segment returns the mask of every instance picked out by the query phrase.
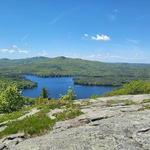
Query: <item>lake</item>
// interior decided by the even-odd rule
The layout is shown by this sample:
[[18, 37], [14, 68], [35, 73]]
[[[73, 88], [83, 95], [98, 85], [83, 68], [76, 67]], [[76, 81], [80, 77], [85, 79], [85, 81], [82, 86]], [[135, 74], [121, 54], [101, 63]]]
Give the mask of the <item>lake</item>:
[[89, 98], [90, 96], [95, 95], [101, 95], [105, 93], [113, 90], [115, 88], [111, 86], [91, 86], [79, 85], [75, 85], [73, 79], [70, 77], [50, 77], [44, 78], [36, 76], [28, 75], [25, 76], [25, 78], [37, 83], [39, 85], [35, 88], [31, 89], [26, 89], [22, 91], [23, 96], [35, 98], [40, 96], [40, 95], [42, 88], [46, 88], [48, 91], [48, 93], [49, 97], [54, 98], [58, 98], [62, 95], [66, 94], [67, 91], [69, 87], [72, 87], [74, 89], [77, 99]]

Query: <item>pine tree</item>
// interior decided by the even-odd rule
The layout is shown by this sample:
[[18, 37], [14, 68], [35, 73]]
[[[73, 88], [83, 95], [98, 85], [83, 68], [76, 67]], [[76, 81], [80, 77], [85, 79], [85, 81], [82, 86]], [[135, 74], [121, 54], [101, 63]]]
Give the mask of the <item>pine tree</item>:
[[43, 88], [41, 93], [41, 97], [44, 98], [48, 98], [48, 93], [46, 89], [47, 88]]

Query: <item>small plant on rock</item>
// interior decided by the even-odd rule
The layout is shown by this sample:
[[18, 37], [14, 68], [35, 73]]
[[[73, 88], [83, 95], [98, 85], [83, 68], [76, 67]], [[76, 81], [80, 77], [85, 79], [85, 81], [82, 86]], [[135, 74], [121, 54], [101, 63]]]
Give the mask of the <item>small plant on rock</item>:
[[70, 88], [69, 88], [66, 95], [62, 96], [61, 99], [63, 101], [67, 101], [65, 100], [70, 101], [75, 99], [75, 95], [73, 90]]

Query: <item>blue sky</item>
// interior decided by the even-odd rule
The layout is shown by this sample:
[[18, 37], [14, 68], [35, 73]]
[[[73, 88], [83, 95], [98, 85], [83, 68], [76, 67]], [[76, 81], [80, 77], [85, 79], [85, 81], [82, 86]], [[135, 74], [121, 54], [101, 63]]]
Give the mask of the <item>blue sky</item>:
[[50, 57], [61, 56], [75, 57], [79, 58], [109, 62], [123, 62], [150, 63], [150, 46], [149, 42], [150, 38], [150, 0], [0, 0], [0, 58], [23, 58], [37, 56], [46, 56]]

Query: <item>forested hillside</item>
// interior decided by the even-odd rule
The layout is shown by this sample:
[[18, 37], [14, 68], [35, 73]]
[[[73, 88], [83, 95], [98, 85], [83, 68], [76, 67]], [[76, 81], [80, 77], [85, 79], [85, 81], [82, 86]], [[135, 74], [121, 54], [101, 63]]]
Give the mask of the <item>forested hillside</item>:
[[121, 85], [132, 80], [138, 80], [136, 79], [146, 80], [150, 80], [150, 65], [148, 64], [138, 64], [116, 63], [106, 63], [95, 61], [90, 61], [86, 60], [78, 59], [67, 58], [62, 56], [62, 57], [51, 58], [43, 57], [38, 57], [23, 59], [9, 60], [11, 59], [1, 59], [0, 62], [0, 74], [1, 78], [7, 78], [12, 79], [15, 75], [15, 79], [25, 74], [34, 74], [40, 76], [46, 77], [47, 76], [73, 76], [76, 84], [97, 85]]

